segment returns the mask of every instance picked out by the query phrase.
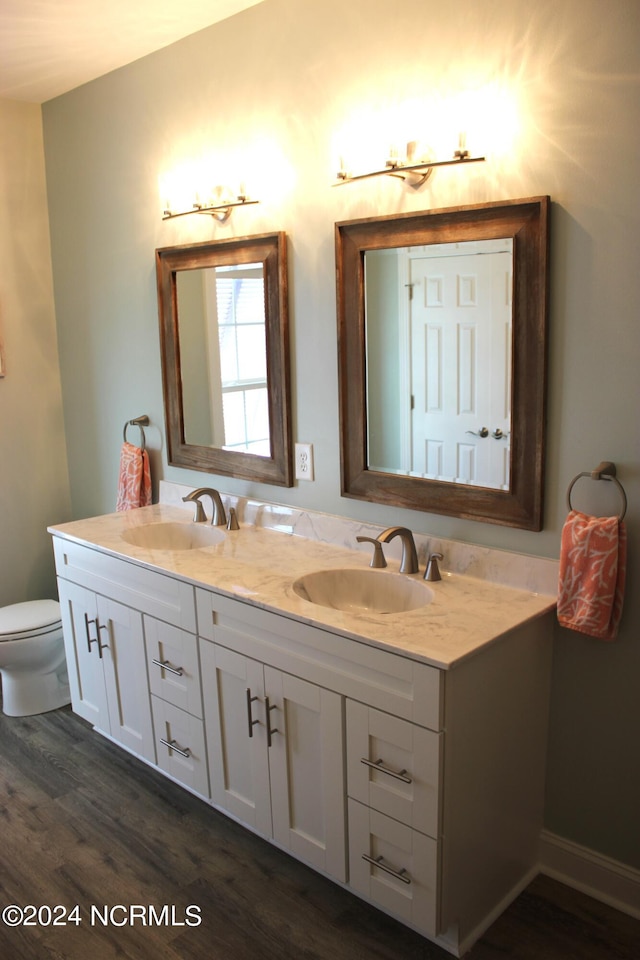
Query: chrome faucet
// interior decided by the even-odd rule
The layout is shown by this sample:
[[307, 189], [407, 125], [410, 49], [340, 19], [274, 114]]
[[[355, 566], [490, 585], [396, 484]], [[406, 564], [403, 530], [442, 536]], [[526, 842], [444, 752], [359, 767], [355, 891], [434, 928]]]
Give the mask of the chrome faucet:
[[387, 543], [396, 537], [400, 537], [402, 542], [402, 555], [399, 569], [401, 573], [413, 574], [419, 571], [416, 547], [412, 532], [407, 527], [395, 526], [387, 529], [376, 538], [380, 543]]
[[182, 498], [184, 502], [193, 502], [195, 506], [194, 522], [206, 522], [207, 518], [203, 507], [200, 498], [206, 495], [210, 497], [213, 510], [211, 522], [212, 525], [221, 526], [225, 525], [227, 521], [225, 511], [218, 491], [211, 488], [199, 488]]

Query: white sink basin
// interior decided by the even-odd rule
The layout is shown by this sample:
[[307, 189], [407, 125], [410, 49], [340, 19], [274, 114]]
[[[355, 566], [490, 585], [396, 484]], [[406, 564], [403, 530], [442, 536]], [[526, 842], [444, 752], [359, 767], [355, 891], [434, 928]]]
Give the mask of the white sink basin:
[[225, 537], [225, 533], [221, 528], [203, 524], [176, 522], [160, 522], [147, 524], [132, 528], [122, 533], [122, 539], [131, 544], [145, 549], [176, 551], [198, 549], [214, 545], [223, 541]]
[[412, 579], [404, 575], [369, 569], [335, 569], [319, 571], [304, 576], [293, 582], [293, 590], [301, 598], [315, 604], [330, 608], [356, 613], [392, 614], [410, 611], [429, 604], [433, 598], [433, 592], [423, 581]]

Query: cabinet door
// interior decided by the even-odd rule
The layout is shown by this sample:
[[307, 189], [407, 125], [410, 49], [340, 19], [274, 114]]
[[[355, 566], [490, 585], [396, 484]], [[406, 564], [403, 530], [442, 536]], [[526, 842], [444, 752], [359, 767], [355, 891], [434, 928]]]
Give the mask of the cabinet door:
[[200, 643], [204, 708], [211, 791], [211, 796], [214, 803], [265, 836], [270, 837], [272, 833], [268, 757], [265, 721], [263, 666], [256, 661], [202, 639]]
[[58, 587], [66, 655], [73, 711], [98, 729], [108, 734], [110, 728], [103, 665], [99, 650], [97, 611], [97, 599], [94, 593], [71, 582], [59, 578]]
[[269, 748], [269, 760], [274, 838], [293, 853], [313, 866], [342, 881], [346, 880], [345, 841], [342, 696], [316, 685], [265, 666], [265, 682]]
[[107, 598], [98, 595], [98, 626], [107, 697], [111, 736], [123, 746], [138, 755], [154, 763], [156, 759], [147, 673], [141, 613]]
[[439, 835], [440, 784], [442, 745], [442, 735], [351, 700], [347, 700], [347, 746], [348, 792], [350, 796], [373, 808], [435, 838]]

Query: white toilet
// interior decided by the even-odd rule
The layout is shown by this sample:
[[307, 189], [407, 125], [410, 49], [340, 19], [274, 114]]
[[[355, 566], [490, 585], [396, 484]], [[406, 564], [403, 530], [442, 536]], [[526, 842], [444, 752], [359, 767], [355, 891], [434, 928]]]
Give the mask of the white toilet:
[[2, 680], [3, 713], [14, 717], [34, 715], [56, 709], [70, 702], [70, 697], [59, 602], [52, 600], [37, 600], [0, 607], [0, 676]]

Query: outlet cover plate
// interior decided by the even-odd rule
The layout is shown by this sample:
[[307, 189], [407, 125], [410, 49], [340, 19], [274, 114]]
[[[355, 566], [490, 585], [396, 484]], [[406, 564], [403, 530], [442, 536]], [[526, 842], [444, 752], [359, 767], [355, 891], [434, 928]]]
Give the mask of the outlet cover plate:
[[295, 478], [299, 480], [314, 481], [314, 476], [313, 445], [305, 443], [295, 443]]

